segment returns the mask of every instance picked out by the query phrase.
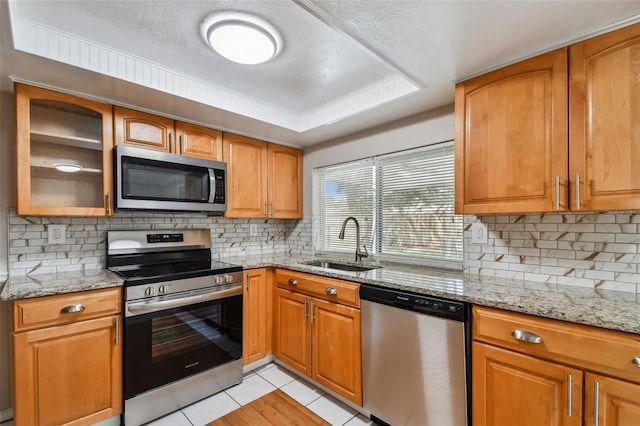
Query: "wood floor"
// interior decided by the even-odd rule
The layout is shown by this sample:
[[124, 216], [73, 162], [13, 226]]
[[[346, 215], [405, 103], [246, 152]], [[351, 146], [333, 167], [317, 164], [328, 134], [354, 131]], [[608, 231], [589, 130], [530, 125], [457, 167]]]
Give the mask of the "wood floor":
[[258, 426], [277, 425], [297, 425], [301, 426], [314, 425], [330, 425], [327, 422], [303, 406], [280, 390], [277, 389], [262, 397], [206, 425], [207, 426], [227, 426], [254, 425]]

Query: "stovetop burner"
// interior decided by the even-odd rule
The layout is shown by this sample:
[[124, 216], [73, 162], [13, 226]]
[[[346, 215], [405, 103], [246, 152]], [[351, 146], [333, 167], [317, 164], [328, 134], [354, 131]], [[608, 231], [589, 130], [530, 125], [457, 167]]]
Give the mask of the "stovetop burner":
[[107, 263], [108, 269], [122, 277], [125, 281], [125, 287], [136, 286], [145, 284], [180, 280], [190, 278], [241, 272], [243, 267], [211, 259], [211, 245], [210, 234], [208, 230], [185, 230], [177, 231], [170, 231], [110, 231], [107, 235]]

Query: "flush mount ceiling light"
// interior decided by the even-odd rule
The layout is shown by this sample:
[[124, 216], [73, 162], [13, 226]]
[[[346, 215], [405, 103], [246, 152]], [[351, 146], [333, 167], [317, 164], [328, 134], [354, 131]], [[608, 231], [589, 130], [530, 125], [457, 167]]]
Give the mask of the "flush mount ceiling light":
[[223, 12], [210, 15], [202, 25], [202, 35], [209, 46], [222, 56], [234, 62], [242, 64], [257, 64], [265, 62], [276, 56], [281, 49], [282, 40], [277, 30], [267, 22], [260, 18], [249, 14], [237, 12]]
[[72, 173], [77, 172], [83, 169], [83, 166], [75, 164], [63, 163], [54, 163], [54, 167], [59, 171], [68, 173]]

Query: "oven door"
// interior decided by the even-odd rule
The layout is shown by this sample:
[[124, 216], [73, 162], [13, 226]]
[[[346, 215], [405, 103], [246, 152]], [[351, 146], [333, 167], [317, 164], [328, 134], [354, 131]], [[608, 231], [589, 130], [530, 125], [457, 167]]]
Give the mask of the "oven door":
[[173, 308], [125, 318], [124, 355], [124, 398], [128, 399], [150, 390], [241, 358], [242, 354], [242, 294], [215, 300]]

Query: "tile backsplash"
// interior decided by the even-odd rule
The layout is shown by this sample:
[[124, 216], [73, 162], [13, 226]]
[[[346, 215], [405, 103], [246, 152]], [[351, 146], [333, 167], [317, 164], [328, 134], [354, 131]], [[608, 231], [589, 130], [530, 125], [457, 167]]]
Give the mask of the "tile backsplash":
[[[640, 286], [640, 211], [573, 214], [548, 214], [464, 216], [464, 272], [468, 274], [504, 278], [614, 290], [637, 293]], [[471, 244], [471, 225], [475, 222], [484, 222], [488, 229], [488, 244]]]
[[[299, 255], [313, 254], [311, 239], [311, 217], [298, 220], [268, 219], [231, 219], [219, 217], [209, 217], [204, 214], [154, 213], [118, 213], [113, 217], [90, 218], [86, 217], [35, 217], [17, 216], [14, 209], [9, 210], [9, 275], [22, 275], [104, 268], [106, 264], [106, 231], [114, 230], [210, 229], [212, 240], [212, 257], [223, 261], [225, 257], [244, 255], [287, 253]], [[47, 228], [48, 224], [66, 224], [66, 244], [47, 244]], [[257, 224], [257, 236], [250, 236], [250, 224]]]

